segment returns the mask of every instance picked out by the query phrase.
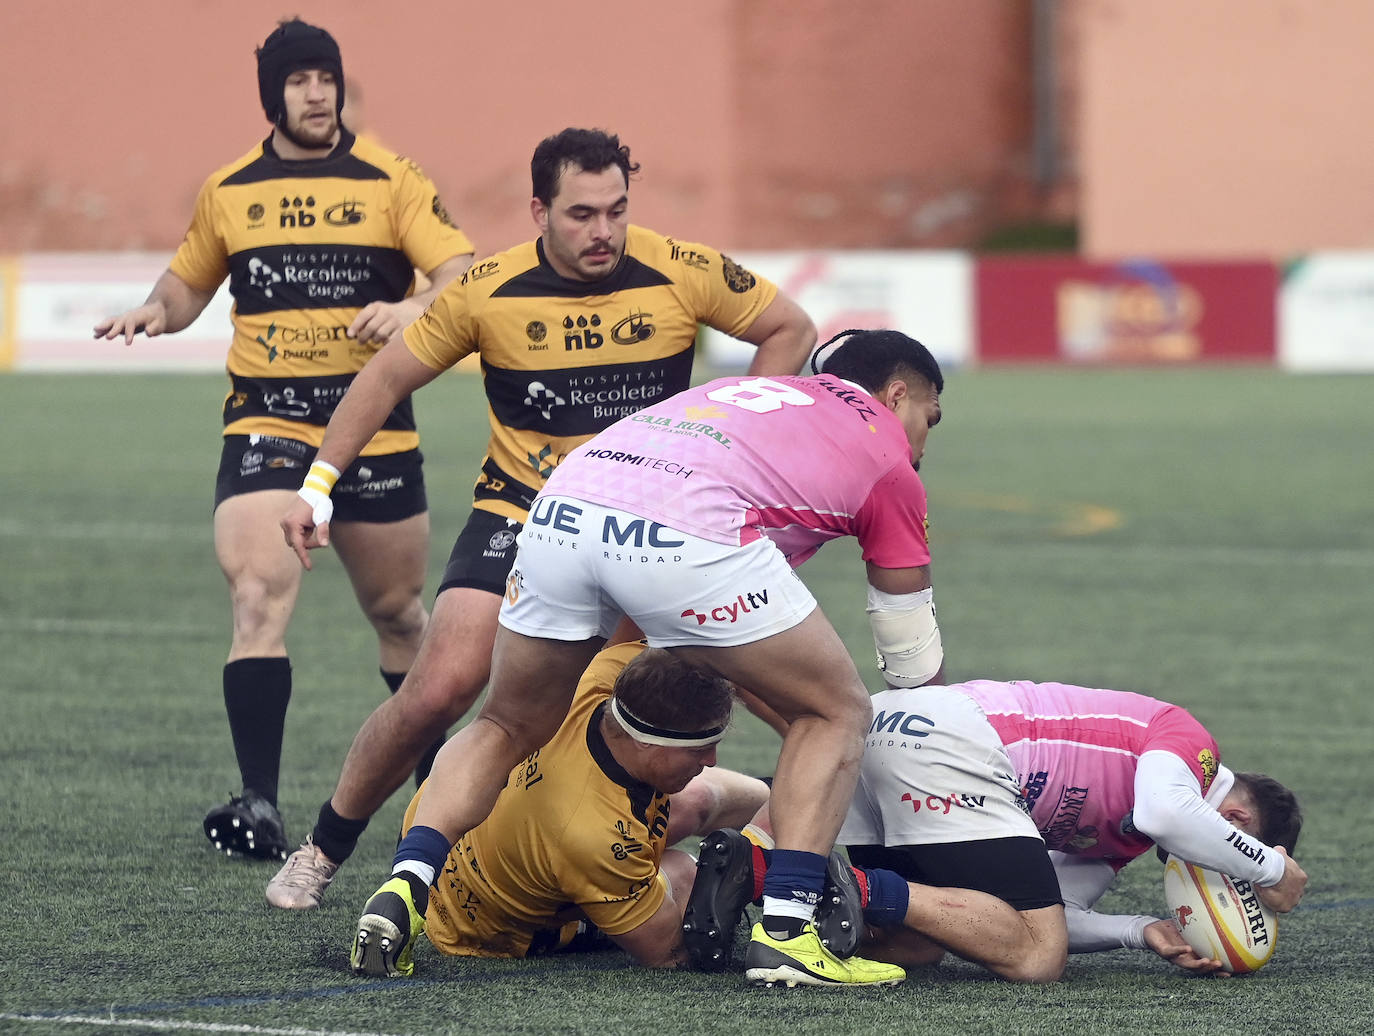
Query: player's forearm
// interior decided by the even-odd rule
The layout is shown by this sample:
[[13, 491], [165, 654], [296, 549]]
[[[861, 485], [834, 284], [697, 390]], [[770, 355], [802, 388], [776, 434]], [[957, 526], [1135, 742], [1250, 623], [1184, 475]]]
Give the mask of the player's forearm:
[[816, 328], [810, 317], [793, 301], [779, 294], [760, 316], [744, 337], [757, 347], [749, 368], [749, 374], [762, 376], [795, 375], [800, 371], [817, 343]]
[[194, 288], [170, 270], [165, 270], [155, 284], [144, 305], [161, 305], [165, 315], [163, 333], [175, 333], [188, 327], [202, 312], [213, 296], [213, 291], [207, 292]]
[[1137, 765], [1133, 819], [1138, 829], [1166, 851], [1195, 864], [1255, 883], [1263, 887], [1272, 886], [1282, 879], [1285, 867], [1281, 854], [1234, 826], [1203, 798], [1195, 780], [1176, 756], [1162, 751], [1149, 751], [1142, 755]]
[[423, 291], [414, 293], [411, 299], [426, 308], [450, 282], [464, 273], [472, 263], [474, 253], [465, 253], [447, 260], [425, 274], [430, 286]]
[[437, 374], [425, 367], [409, 353], [399, 333], [356, 376], [331, 417], [316, 459], [342, 471], [358, 457], [362, 450], [383, 425], [392, 411], [406, 396]]
[[768, 800], [770, 787], [760, 779], [721, 767], [711, 767], [698, 776], [708, 778], [711, 793], [707, 801], [708, 808], [695, 833], [703, 835], [721, 827], [742, 828], [748, 824]]
[[1091, 952], [1133, 945], [1146, 946], [1144, 928], [1155, 919], [1099, 914], [1091, 909], [1112, 884], [1116, 873], [1106, 861], [1069, 855], [1051, 850], [1049, 855], [1057, 877], [1064, 906], [1070, 952]]
[[611, 940], [627, 953], [641, 966], [653, 968], [686, 968], [690, 963], [681, 930], [681, 913], [668, 903], [672, 916], [664, 917], [658, 915], [639, 927], [621, 935], [610, 936]]
[[759, 345], [749, 368], [748, 374], [762, 376], [797, 375], [814, 345], [814, 334], [809, 345], [798, 345], [803, 340], [795, 336], [782, 337], [774, 335]]
[[1103, 914], [1066, 905], [1065, 914], [1070, 953], [1094, 952], [1122, 948], [1146, 949], [1147, 945], [1145, 934], [1146, 927], [1159, 919], [1141, 915], [1117, 915]]
[[1272, 848], [1245, 834], [1213, 812], [1213, 816], [1220, 820], [1220, 826], [1209, 816], [1178, 815], [1168, 825], [1150, 833], [1160, 847], [1184, 860], [1266, 887], [1277, 884], [1283, 877], [1285, 869], [1284, 858]]

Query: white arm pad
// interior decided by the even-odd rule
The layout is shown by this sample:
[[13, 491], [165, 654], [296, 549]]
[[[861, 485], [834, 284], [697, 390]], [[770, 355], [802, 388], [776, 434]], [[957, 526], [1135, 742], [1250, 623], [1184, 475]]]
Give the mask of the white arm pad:
[[910, 594], [890, 594], [869, 585], [867, 592], [867, 611], [877, 653], [877, 663], [890, 687], [914, 687], [923, 685], [938, 673], [943, 661], [942, 643], [933, 605], [933, 591], [930, 587]]

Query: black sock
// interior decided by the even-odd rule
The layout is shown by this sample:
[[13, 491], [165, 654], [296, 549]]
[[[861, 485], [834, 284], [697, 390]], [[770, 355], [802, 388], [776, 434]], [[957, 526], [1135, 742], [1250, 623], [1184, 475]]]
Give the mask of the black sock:
[[[430, 772], [436, 755], [447, 739], [447, 732], [430, 745], [425, 751], [418, 762], [414, 774], [414, 781], [417, 788], [421, 785]], [[380, 674], [393, 695], [400, 689], [406, 674], [379, 670]]]
[[762, 919], [762, 925], [766, 933], [775, 940], [784, 941], [792, 939], [800, 935], [807, 922], [803, 919], [790, 916], [778, 915], [765, 915]]
[[276, 807], [285, 718], [291, 693], [291, 666], [286, 657], [240, 659], [225, 665], [223, 671], [223, 694], [236, 756], [244, 789], [252, 789]]
[[411, 872], [407, 871], [401, 874], [409, 886], [414, 904], [418, 913], [423, 917], [426, 913], [429, 894], [429, 888], [420, 877]]
[[334, 810], [331, 801], [326, 801], [320, 809], [317, 821], [312, 833], [312, 840], [328, 858], [337, 864], [342, 864], [353, 852], [362, 833], [368, 825], [370, 818], [355, 820], [343, 817]]

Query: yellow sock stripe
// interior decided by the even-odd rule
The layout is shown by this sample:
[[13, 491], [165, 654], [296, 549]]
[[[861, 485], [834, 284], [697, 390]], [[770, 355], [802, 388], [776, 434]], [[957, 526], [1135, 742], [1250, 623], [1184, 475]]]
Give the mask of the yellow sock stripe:
[[313, 489], [324, 494], [329, 495], [340, 476], [340, 472], [327, 462], [315, 461], [312, 465], [304, 480], [302, 488]]

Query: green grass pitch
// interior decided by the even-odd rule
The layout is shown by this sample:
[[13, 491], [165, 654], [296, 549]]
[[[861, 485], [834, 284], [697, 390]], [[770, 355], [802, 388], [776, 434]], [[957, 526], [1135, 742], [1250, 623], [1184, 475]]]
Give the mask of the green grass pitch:
[[[1216, 733], [1229, 766], [1271, 772], [1298, 791], [1308, 815], [1299, 857], [1312, 878], [1304, 905], [1282, 920], [1276, 960], [1256, 977], [1194, 980], [1142, 951], [1074, 956], [1062, 984], [1033, 988], [1005, 984], [958, 960], [912, 975], [895, 991], [751, 991], [739, 976], [643, 972], [618, 953], [530, 962], [446, 960], [422, 945], [415, 982], [368, 982], [349, 976], [345, 952], [359, 906], [386, 872], [405, 796], [388, 803], [315, 914], [273, 912], [262, 896], [273, 866], [218, 858], [199, 831], [203, 812], [237, 786], [218, 674], [229, 642], [227, 596], [211, 550], [210, 505], [224, 379], [213, 376], [0, 376], [0, 774], [0, 935], [0, 1032], [284, 1032], [1131, 1033], [1228, 1032], [1363, 1033], [1374, 1031], [1374, 836], [1372, 832], [1374, 710], [1374, 377], [1295, 376], [1255, 369], [1125, 370], [952, 370], [922, 471], [930, 494], [935, 587], [951, 678], [1043, 678], [1139, 690], [1184, 704]], [[335, 559], [327, 557], [307, 579], [290, 638], [296, 685], [286, 734], [282, 805], [292, 839], [304, 837], [359, 724], [383, 694], [372, 641]], [[476, 377], [453, 373], [418, 394], [435, 533], [430, 573], [436, 576], [465, 514], [487, 430]], [[857, 550], [846, 541], [830, 545], [801, 571], [876, 689]], [[1161, 868], [1151, 855], [1132, 864], [1102, 906], [1120, 912], [1161, 912]], [[721, 751], [722, 765], [769, 773], [777, 741], [746, 716]]]

